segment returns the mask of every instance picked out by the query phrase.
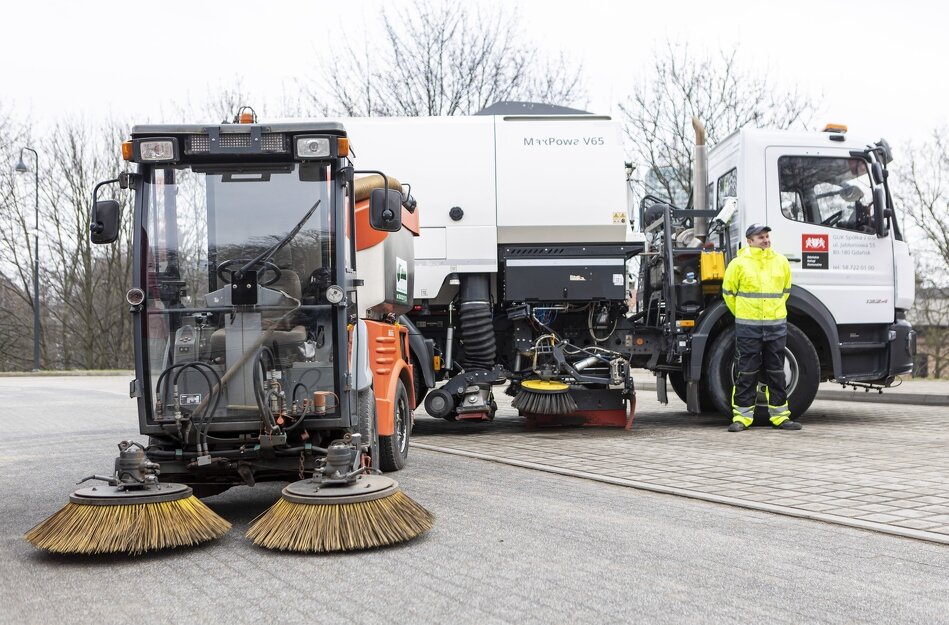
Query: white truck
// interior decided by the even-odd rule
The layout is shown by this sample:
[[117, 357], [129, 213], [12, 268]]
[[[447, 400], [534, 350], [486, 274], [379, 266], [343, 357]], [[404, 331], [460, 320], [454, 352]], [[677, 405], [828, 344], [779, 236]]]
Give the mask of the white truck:
[[665, 401], [666, 379], [692, 412], [715, 409], [729, 415], [732, 378], [732, 319], [720, 297], [721, 270], [742, 244], [745, 227], [755, 221], [771, 225], [774, 248], [791, 259], [794, 285], [788, 302], [790, 323], [786, 373], [791, 411], [796, 418], [808, 409], [823, 379], [882, 388], [912, 369], [916, 336], [904, 317], [914, 298], [913, 264], [896, 220], [886, 177], [890, 146], [853, 137], [840, 129], [823, 132], [740, 130], [706, 154], [697, 151], [696, 205], [710, 210], [681, 210], [647, 196], [632, 210], [619, 123], [606, 116], [519, 114], [439, 118], [356, 118], [347, 120], [353, 151], [364, 162], [401, 171], [426, 200], [415, 248], [414, 310], [404, 319], [415, 339], [416, 393], [430, 415], [450, 419], [492, 419], [495, 409], [492, 388], [507, 381], [511, 395], [531, 395], [522, 414], [537, 422], [630, 425], [636, 402], [630, 368], [645, 368], [656, 372], [660, 399]]

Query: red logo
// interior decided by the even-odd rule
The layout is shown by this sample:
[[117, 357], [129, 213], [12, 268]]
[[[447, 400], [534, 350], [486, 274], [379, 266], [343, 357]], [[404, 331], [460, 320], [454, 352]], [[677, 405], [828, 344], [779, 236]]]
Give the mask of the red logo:
[[802, 248], [804, 252], [829, 252], [829, 235], [823, 234], [802, 234]]

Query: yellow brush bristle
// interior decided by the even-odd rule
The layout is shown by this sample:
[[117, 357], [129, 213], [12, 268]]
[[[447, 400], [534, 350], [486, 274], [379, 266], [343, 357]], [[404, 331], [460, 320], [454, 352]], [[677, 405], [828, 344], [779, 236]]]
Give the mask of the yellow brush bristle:
[[392, 495], [371, 501], [339, 504], [305, 504], [289, 502], [282, 498], [269, 509], [254, 520], [246, 535], [257, 545], [276, 550], [320, 553], [357, 550], [389, 545], [409, 540], [431, 529], [435, 518], [430, 512], [398, 490]]
[[36, 547], [57, 553], [94, 554], [123, 552], [133, 555], [159, 549], [193, 545], [220, 537], [230, 529], [231, 525], [194, 496], [171, 501], [122, 505], [86, 505], [70, 502], [56, 513], [27, 532], [24, 538]]

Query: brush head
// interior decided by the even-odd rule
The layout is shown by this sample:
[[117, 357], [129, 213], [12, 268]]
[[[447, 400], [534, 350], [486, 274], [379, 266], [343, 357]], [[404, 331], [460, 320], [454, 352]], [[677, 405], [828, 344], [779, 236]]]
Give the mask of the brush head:
[[521, 414], [548, 415], [565, 415], [576, 411], [578, 407], [576, 403], [569, 393], [569, 385], [563, 382], [542, 380], [526, 380], [521, 383], [520, 391], [512, 402], [512, 407], [518, 410]]
[[321, 486], [316, 480], [303, 480], [287, 486], [277, 503], [253, 521], [246, 535], [256, 544], [265, 548], [286, 551], [322, 553], [358, 550], [394, 544], [409, 540], [431, 529], [435, 517], [423, 507], [401, 492], [396, 481], [383, 476], [359, 476], [354, 484], [342, 486]]
[[194, 545], [220, 537], [230, 529], [230, 524], [193, 496], [191, 488], [184, 485], [168, 483], [137, 490], [127, 490], [113, 486], [99, 486], [80, 489], [71, 495], [70, 502], [56, 513], [27, 532], [25, 539], [38, 548], [57, 553], [85, 554], [124, 553], [135, 555], [154, 550]]

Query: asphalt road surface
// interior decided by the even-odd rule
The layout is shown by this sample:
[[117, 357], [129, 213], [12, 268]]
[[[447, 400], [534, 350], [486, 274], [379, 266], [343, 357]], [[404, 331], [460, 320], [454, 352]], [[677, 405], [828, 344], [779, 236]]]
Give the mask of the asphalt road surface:
[[137, 437], [133, 402], [127, 398], [127, 377], [112, 378], [0, 378], [0, 496], [0, 623], [248, 623], [252, 622], [417, 623], [795, 623], [949, 623], [949, 550], [946, 546], [643, 491], [415, 449], [408, 468], [397, 476], [406, 493], [434, 512], [438, 522], [430, 533], [402, 546], [359, 553], [327, 556], [290, 555], [258, 549], [243, 537], [249, 521], [277, 500], [279, 484], [235, 488], [205, 502], [235, 525], [226, 537], [204, 546], [137, 557], [60, 557], [37, 551], [22, 539], [22, 533], [63, 506], [78, 477], [110, 471], [118, 440]]

